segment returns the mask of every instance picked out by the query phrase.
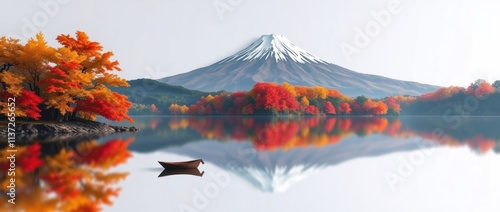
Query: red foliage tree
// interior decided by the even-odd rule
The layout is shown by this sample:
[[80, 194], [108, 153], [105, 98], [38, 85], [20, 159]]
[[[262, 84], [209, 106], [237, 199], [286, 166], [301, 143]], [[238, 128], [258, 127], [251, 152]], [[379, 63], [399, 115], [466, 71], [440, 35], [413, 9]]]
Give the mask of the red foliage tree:
[[374, 104], [376, 105], [372, 108], [371, 115], [382, 115], [387, 114], [388, 108], [388, 107], [385, 103], [381, 101], [378, 101]]
[[151, 110], [151, 112], [156, 113], [158, 112], [158, 109], [155, 104], [151, 104], [150, 108]]
[[299, 106], [299, 105], [294, 96], [287, 90], [281, 86], [271, 83], [257, 83], [250, 92], [254, 95], [255, 102], [255, 109], [264, 109], [266, 110], [274, 108], [278, 111], [282, 111], [286, 109], [290, 111], [296, 110]]
[[342, 113], [347, 114], [347, 115], [351, 113], [351, 108], [349, 104], [345, 102], [343, 103], [341, 103], [339, 107], [339, 112]]
[[43, 102], [43, 98], [39, 97], [35, 93], [31, 91], [23, 90], [21, 96], [17, 98], [18, 102], [18, 106], [22, 109], [27, 116], [36, 120], [37, 120], [41, 117], [40, 113], [41, 109], [37, 106]]
[[223, 103], [226, 96], [222, 94], [221, 95], [217, 95], [215, 96], [213, 101], [215, 112], [215, 113], [220, 114], [224, 114], [224, 107]]
[[255, 110], [254, 111], [254, 106], [251, 104], [249, 104], [243, 108], [242, 113], [244, 115], [249, 115], [253, 114]]
[[485, 81], [483, 81], [478, 85], [476, 85], [474, 84], [468, 87], [466, 91], [467, 94], [477, 96], [475, 97], [480, 97], [482, 96], [496, 91], [496, 89], [489, 83]]
[[396, 99], [394, 96], [390, 96], [392, 97], [389, 97], [385, 100], [388, 107], [388, 109], [392, 110], [393, 111], [397, 114], [399, 114], [401, 112], [401, 108]]
[[239, 91], [238, 91], [231, 94], [230, 97], [233, 101], [233, 105], [234, 109], [237, 114], [241, 114], [243, 109], [248, 103], [248, 96], [245, 92]]
[[307, 106], [304, 110], [304, 113], [310, 115], [319, 115], [319, 110], [316, 106], [312, 105]]
[[207, 105], [205, 108], [205, 113], [204, 114], [208, 115], [212, 115], [214, 112], [213, 107], [211, 105]]
[[91, 115], [97, 114], [102, 116], [110, 120], [117, 121], [121, 121], [124, 119], [133, 122], [133, 121], [127, 114], [128, 108], [133, 104], [127, 101], [127, 97], [115, 92], [111, 92], [112, 97], [106, 97], [104, 93], [96, 93], [93, 98], [89, 98], [85, 100], [77, 101], [78, 105], [76, 109], [79, 111], [85, 111], [85, 113], [89, 113]]
[[441, 88], [434, 92], [424, 94], [420, 96], [420, 99], [423, 101], [436, 101], [448, 98], [455, 94], [456, 94], [461, 91], [464, 91], [465, 89], [461, 87], [451, 86], [452, 87], [442, 88]]
[[324, 109], [326, 114], [336, 114], [336, 111], [334, 106], [331, 102], [327, 101], [324, 104]]

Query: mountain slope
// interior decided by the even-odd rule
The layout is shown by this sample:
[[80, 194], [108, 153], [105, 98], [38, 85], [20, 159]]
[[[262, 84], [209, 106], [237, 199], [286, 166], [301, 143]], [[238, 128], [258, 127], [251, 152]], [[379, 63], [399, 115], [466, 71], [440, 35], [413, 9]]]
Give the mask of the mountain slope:
[[[183, 87], [171, 85], [149, 79], [137, 79], [128, 81], [130, 87], [110, 87], [111, 90], [127, 96], [128, 100], [136, 104], [142, 104], [148, 106], [147, 112], [149, 112], [149, 105], [154, 104], [160, 109], [160, 112], [166, 112], [167, 108], [172, 104], [188, 105], [193, 104], [203, 96], [207, 96], [209, 94], [215, 94], [200, 91], [187, 89]], [[128, 113], [132, 115], [144, 114], [144, 111], [138, 111], [133, 108]]]
[[215, 91], [224, 90], [228, 91], [249, 90], [257, 82], [274, 82], [278, 83], [287, 82], [295, 85], [320, 86], [337, 89], [346, 95], [355, 96], [363, 95], [373, 97], [381, 97], [398, 94], [418, 95], [436, 90], [439, 87], [412, 82], [396, 80], [380, 76], [358, 73], [325, 61], [303, 50], [281, 35], [264, 35], [243, 50], [214, 64], [185, 73], [160, 79], [160, 81], [170, 84], [183, 86], [187, 88], [205, 91]]

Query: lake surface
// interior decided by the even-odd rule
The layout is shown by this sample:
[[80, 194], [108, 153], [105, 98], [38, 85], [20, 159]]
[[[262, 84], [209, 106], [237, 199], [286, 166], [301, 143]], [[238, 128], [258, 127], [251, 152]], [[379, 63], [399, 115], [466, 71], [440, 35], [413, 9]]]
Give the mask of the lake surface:
[[[116, 134], [96, 140], [79, 142], [70, 144], [64, 142], [41, 145], [40, 158], [45, 158], [38, 172], [30, 174], [28, 165], [22, 166], [28, 171], [22, 176], [28, 186], [17, 193], [20, 207], [60, 207], [55, 202], [64, 200], [66, 209], [80, 205], [92, 205], [101, 207], [105, 211], [360, 211], [500, 211], [500, 117], [412, 117], [390, 118], [368, 117], [342, 118], [316, 117], [307, 118], [177, 117], [133, 117], [136, 121], [133, 125], [141, 129], [137, 134]], [[157, 161], [185, 161], [200, 158], [206, 162], [196, 172], [158, 177], [163, 170]], [[25, 152], [36, 151], [26, 146]], [[3, 209], [10, 207], [3, 204]]]

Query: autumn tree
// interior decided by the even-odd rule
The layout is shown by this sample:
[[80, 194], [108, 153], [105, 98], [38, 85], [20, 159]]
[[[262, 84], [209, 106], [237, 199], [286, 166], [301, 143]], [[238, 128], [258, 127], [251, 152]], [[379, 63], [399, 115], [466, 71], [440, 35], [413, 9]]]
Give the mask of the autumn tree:
[[30, 38], [24, 46], [23, 46], [18, 58], [18, 63], [15, 67], [16, 71], [22, 75], [25, 79], [24, 82], [27, 86], [29, 90], [35, 92], [35, 94], [39, 96], [41, 95], [41, 91], [39, 83], [42, 79], [46, 78], [47, 70], [47, 66], [57, 63], [56, 49], [48, 45], [44, 38], [42, 33], [38, 33], [34, 38]]
[[158, 109], [155, 104], [151, 104], [150, 108], [152, 113], [157, 113], [158, 111]]
[[274, 108], [279, 112], [286, 110], [292, 111], [298, 109], [298, 103], [292, 94], [284, 88], [278, 85], [271, 83], [256, 83], [250, 92], [251, 92], [254, 98], [255, 102], [255, 109], [262, 109], [266, 110]]
[[297, 96], [297, 93], [294, 86], [286, 82], [285, 81], [282, 85], [282, 87], [288, 91], [288, 92], [294, 96]]
[[301, 105], [305, 107], [309, 106], [310, 103], [307, 97], [305, 96], [304, 95], [301, 99]]
[[[91, 85], [90, 78], [81, 77], [81, 74], [79, 61], [74, 61], [70, 58], [66, 58], [69, 62], [61, 60], [57, 66], [52, 67], [48, 67], [47, 77], [38, 83], [43, 86], [44, 95], [46, 98], [45, 105], [46, 109], [50, 111], [49, 115], [51, 119], [58, 119], [60, 115], [64, 116], [75, 111], [75, 105], [78, 100], [84, 99], [91, 94], [82, 87]], [[74, 53], [73, 56], [77, 56]]]
[[[75, 112], [80, 112], [85, 117], [95, 117], [95, 115], [100, 115], [112, 120], [119, 121], [126, 120], [133, 121], [127, 114], [128, 109], [132, 104], [126, 100], [126, 96], [111, 91], [108, 87], [129, 86], [125, 79], [119, 77], [114, 71], [122, 71], [117, 60], [110, 60], [114, 53], [110, 51], [103, 52], [103, 47], [97, 42], [89, 40], [87, 34], [77, 30], [75, 38], [68, 35], [61, 35], [57, 37], [57, 41], [65, 47], [85, 57], [78, 68], [83, 75], [91, 79], [89, 86], [82, 87], [82, 90], [89, 92], [87, 96], [78, 100]], [[98, 108], [104, 108], [108, 109], [110, 106], [114, 110], [104, 110]]]
[[[89, 119], [93, 119], [98, 115], [117, 121], [127, 120], [133, 121], [127, 114], [131, 103], [127, 101], [125, 96], [111, 91], [108, 87], [129, 86], [125, 80], [117, 76], [115, 72], [121, 70], [117, 61], [111, 60], [112, 52], [104, 52], [102, 46], [97, 42], [91, 41], [85, 33], [78, 31], [75, 38], [65, 34], [58, 36], [57, 41], [63, 46], [58, 48], [49, 46], [41, 33], [30, 39], [23, 45], [18, 40], [4, 37], [0, 38], [0, 95], [7, 97], [13, 97], [21, 99], [23, 103], [16, 111], [20, 117], [29, 117], [35, 119], [42, 118], [50, 120], [66, 120], [77, 117]], [[0, 113], [6, 114], [5, 105], [1, 104]]]
[[477, 97], [481, 97], [487, 94], [489, 94], [494, 92], [497, 90], [491, 84], [484, 80], [476, 80], [476, 82], [472, 84], [467, 88], [465, 93], [471, 95], [473, 95]]
[[351, 108], [349, 104], [345, 102], [343, 103], [341, 103], [339, 107], [339, 112], [344, 114], [349, 115], [351, 112]]
[[420, 100], [425, 101], [436, 101], [444, 99], [449, 98], [459, 92], [464, 92], [465, 90], [464, 88], [455, 86], [449, 86], [451, 87], [441, 88], [437, 90], [437, 91], [424, 94], [420, 96]]
[[305, 114], [312, 115], [319, 115], [320, 111], [319, 110], [316, 106], [310, 105], [306, 107], [305, 106], [304, 112]]
[[388, 111], [387, 113], [391, 115], [395, 115], [400, 114], [401, 110], [401, 106], [400, 105], [397, 101], [397, 99], [393, 96], [386, 98], [385, 101], [387, 105], [388, 109]]
[[327, 101], [324, 103], [324, 107], [323, 105], [325, 113], [330, 115], [335, 114], [336, 114], [336, 111], [334, 106], [331, 102]]
[[181, 114], [180, 113], [180, 106], [176, 104], [171, 104], [169, 108], [169, 110], [170, 114], [175, 115]]
[[[191, 115], [204, 115], [221, 114], [232, 115], [271, 114], [275, 115], [286, 114], [305, 114], [312, 115], [327, 114], [332, 115], [336, 114], [375, 115], [383, 115], [387, 114], [389, 107], [384, 100], [376, 101], [366, 97], [360, 96], [355, 100], [350, 97], [342, 95], [338, 90], [328, 89], [318, 86], [311, 87], [303, 86], [294, 86], [287, 83], [280, 85], [273, 83], [267, 83], [256, 83], [252, 89], [247, 92], [239, 91], [232, 93], [224, 92], [214, 96], [210, 95], [201, 98], [187, 109], [187, 113]], [[391, 100], [391, 107], [392, 111], [400, 111], [399, 105], [393, 97]], [[173, 103], [170, 108], [171, 114], [179, 114], [180, 106]]]
[[16, 117], [27, 117], [35, 119], [39, 119], [41, 110], [37, 107], [44, 100], [39, 96], [40, 90], [38, 83], [44, 75], [45, 65], [51, 62], [55, 58], [52, 54], [56, 51], [47, 45], [42, 35], [38, 33], [35, 38], [29, 39], [25, 45], [20, 44], [19, 40], [5, 37], [0, 38], [0, 81], [1, 85], [0, 90], [1, 101], [0, 110], [1, 115], [10, 113], [7, 100], [11, 98], [16, 100]]

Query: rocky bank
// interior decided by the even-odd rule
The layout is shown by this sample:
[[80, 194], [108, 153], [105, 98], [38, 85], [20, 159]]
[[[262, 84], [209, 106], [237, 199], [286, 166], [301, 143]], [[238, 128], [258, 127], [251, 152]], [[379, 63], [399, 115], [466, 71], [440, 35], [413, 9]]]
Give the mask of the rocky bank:
[[[59, 123], [47, 124], [18, 124], [15, 129], [16, 140], [23, 141], [36, 139], [38, 140], [49, 141], [54, 139], [58, 140], [66, 138], [81, 137], [99, 137], [120, 132], [135, 132], [139, 130], [135, 127], [130, 127], [114, 126], [99, 122], [78, 120], [80, 121], [71, 121]], [[7, 137], [7, 129], [2, 127], [0, 130], [0, 137]]]

